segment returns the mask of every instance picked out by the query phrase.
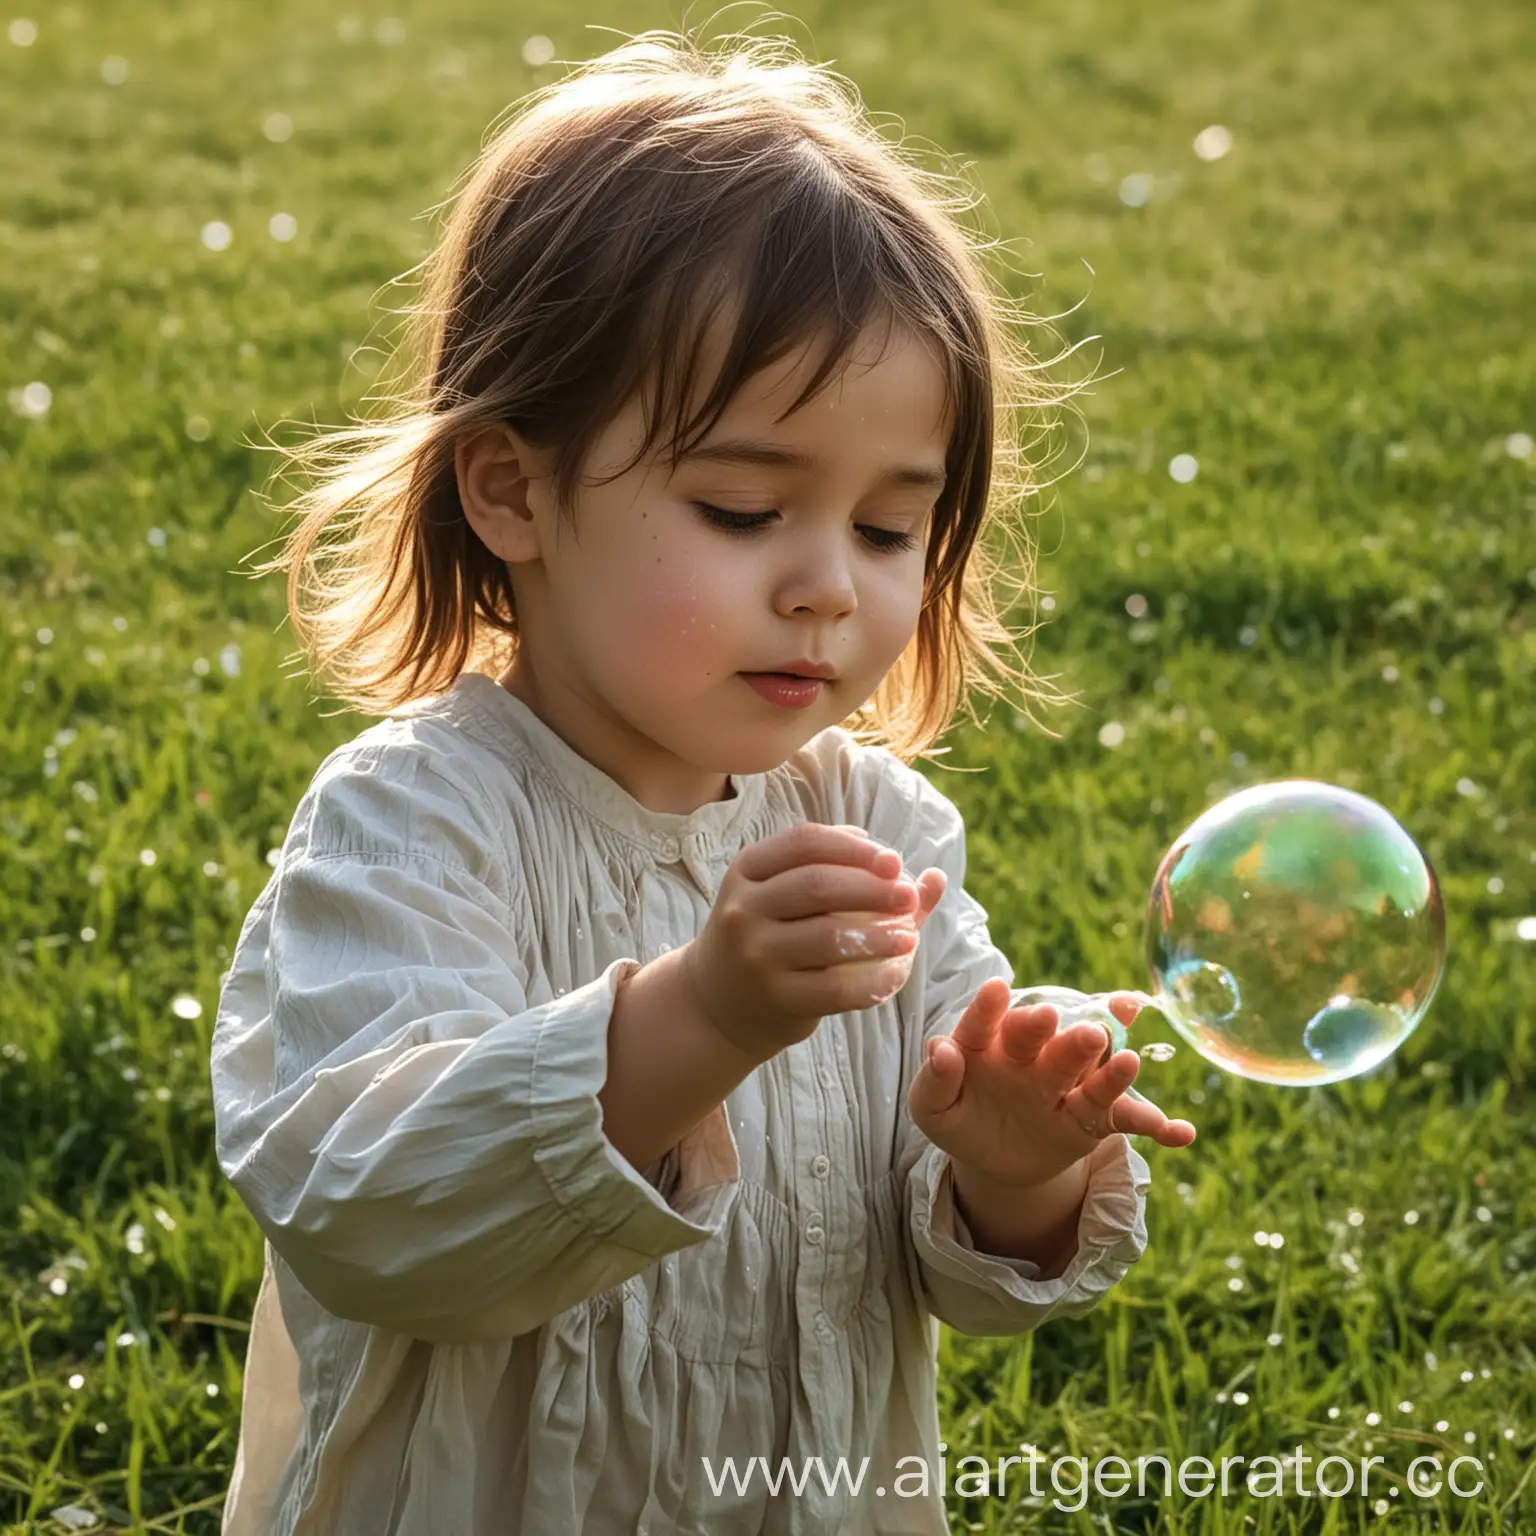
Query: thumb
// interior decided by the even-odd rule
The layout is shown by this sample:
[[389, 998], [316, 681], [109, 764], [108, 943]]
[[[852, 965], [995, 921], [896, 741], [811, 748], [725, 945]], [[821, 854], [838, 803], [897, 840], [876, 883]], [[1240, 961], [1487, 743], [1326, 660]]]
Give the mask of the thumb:
[[918, 880], [919, 905], [914, 915], [919, 929], [936, 907], [947, 887], [947, 877], [941, 869], [931, 867], [922, 873]]
[[932, 1038], [925, 1044], [924, 1063], [912, 1082], [908, 1098], [909, 1113], [920, 1125], [923, 1118], [931, 1119], [950, 1110], [958, 1099], [964, 1077], [964, 1053], [946, 1036]]

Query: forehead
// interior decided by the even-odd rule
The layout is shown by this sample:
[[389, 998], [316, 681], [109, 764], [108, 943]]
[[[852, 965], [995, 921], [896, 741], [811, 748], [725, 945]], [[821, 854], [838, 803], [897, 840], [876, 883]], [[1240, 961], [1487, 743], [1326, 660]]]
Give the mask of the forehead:
[[[864, 435], [896, 446], [944, 448], [951, 429], [944, 365], [935, 342], [894, 320], [872, 322], [857, 336], [842, 359], [820, 382], [815, 395], [795, 405], [820, 369], [834, 337], [825, 329], [743, 379], [704, 441], [725, 435], [764, 437], [788, 443], [814, 438], [823, 446], [846, 450], [858, 447], [855, 438], [839, 443], [837, 434], [861, 427]], [[729, 318], [716, 317], [701, 336], [697, 394], [685, 419], [692, 420], [719, 379], [731, 337]]]

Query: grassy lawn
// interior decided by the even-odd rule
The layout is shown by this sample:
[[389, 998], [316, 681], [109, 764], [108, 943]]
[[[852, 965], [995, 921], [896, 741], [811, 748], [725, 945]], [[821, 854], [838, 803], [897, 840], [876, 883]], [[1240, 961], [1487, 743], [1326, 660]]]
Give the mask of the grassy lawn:
[[[1036, 342], [1047, 353], [1095, 336], [1053, 376], [1104, 375], [1055, 435], [1057, 483], [1033, 523], [1048, 600], [1032, 663], [1079, 702], [1041, 714], [1055, 739], [1006, 706], [956, 730], [936, 777], [971, 826], [969, 881], [1020, 978], [1094, 990], [1145, 986], [1139, 924], [1150, 876], [1172, 836], [1225, 791], [1283, 776], [1321, 777], [1380, 799], [1419, 840], [1443, 882], [1451, 958], [1431, 1014], [1394, 1059], [1363, 1079], [1301, 1092], [1215, 1075], [1188, 1049], [1143, 1067], [1141, 1087], [1202, 1132], [1188, 1152], [1153, 1148], [1147, 1257], [1093, 1314], [1020, 1340], [943, 1337], [943, 1402], [956, 1532], [1524, 1532], [1536, 1529], [1536, 1160], [1532, 954], [1514, 926], [1536, 906], [1536, 157], [1529, 112], [1536, 14], [1523, 0], [1321, 4], [828, 0], [775, 27], [855, 79], [873, 111], [969, 161], [1035, 311], [1060, 317]], [[0, 36], [0, 372], [0, 656], [8, 726], [0, 774], [0, 1528], [61, 1532], [50, 1512], [74, 1504], [138, 1531], [212, 1533], [234, 1456], [245, 1331], [261, 1268], [260, 1235], [214, 1161], [206, 1058], [220, 975], [300, 794], [324, 753], [368, 722], [326, 710], [292, 666], [280, 583], [238, 573], [281, 526], [260, 496], [284, 422], [340, 422], [365, 405], [440, 203], [495, 116], [559, 65], [530, 66], [523, 40], [547, 33], [562, 59], [600, 52], [626, 33], [681, 20], [658, 4], [499, 6], [456, 0], [349, 11], [319, 0], [235, 6], [16, 5]], [[1013, 1454], [1026, 1442], [1046, 1457], [1307, 1455], [1311, 1493], [1245, 1494], [1239, 1466], [1227, 1494], [1056, 1492], [966, 1496], [959, 1457]], [[1369, 1495], [1319, 1496], [1313, 1470], [1323, 1456], [1375, 1457]], [[1415, 1496], [1404, 1474], [1419, 1455], [1468, 1456], [1458, 1495]], [[1211, 124], [1230, 130], [1230, 152], [1204, 160], [1192, 146]], [[1199, 461], [1192, 481], [1168, 473], [1177, 454]]]

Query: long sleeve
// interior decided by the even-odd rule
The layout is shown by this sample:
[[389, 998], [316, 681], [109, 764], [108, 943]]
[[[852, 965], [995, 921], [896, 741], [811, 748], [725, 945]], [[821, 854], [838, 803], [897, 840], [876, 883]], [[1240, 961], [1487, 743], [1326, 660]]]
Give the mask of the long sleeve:
[[[1051, 1317], [1079, 1315], [1091, 1309], [1140, 1257], [1146, 1246], [1145, 1201], [1151, 1170], [1123, 1133], [1107, 1137], [1089, 1157], [1089, 1183], [1079, 1223], [1077, 1252], [1062, 1276], [1042, 1281], [1037, 1263], [979, 1252], [955, 1203], [951, 1158], [914, 1128], [902, 1153], [908, 1223], [918, 1276], [931, 1313], [960, 1332], [981, 1336], [1025, 1333]], [[998, 975], [1018, 998], [1010, 961], [990, 940], [984, 909], [963, 888], [966, 860], [964, 824], [956, 807], [921, 775], [911, 771], [916, 795], [901, 851], [907, 872], [915, 877], [926, 867], [941, 867], [947, 878], [946, 892], [924, 926], [921, 943], [928, 947], [923, 995], [923, 1039], [950, 1033], [984, 981]]]
[[740, 1175], [735, 1142], [721, 1107], [680, 1143], [669, 1203], [604, 1137], [597, 1094], [607, 1075], [607, 1031], [616, 989], [639, 962], [619, 959], [586, 984], [532, 1006], [509, 885], [516, 879], [487, 852], [498, 838], [465, 809], [462, 792], [419, 763], [385, 773], [356, 763], [326, 778], [302, 803], [276, 874], [248, 918], [222, 998], [212, 1048], [217, 1153], [224, 1172], [293, 1274], [328, 1312], [438, 1343], [467, 1343], [522, 1334], [719, 1230]]

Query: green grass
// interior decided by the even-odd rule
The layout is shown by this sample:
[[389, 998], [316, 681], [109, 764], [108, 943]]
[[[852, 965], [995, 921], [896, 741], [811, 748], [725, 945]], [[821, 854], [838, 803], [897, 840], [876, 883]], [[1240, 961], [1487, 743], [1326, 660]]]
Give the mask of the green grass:
[[[1138, 926], [1149, 877], [1172, 835], [1227, 789], [1292, 774], [1349, 784], [1392, 808], [1437, 865], [1449, 917], [1450, 963], [1430, 1017], [1393, 1060], [1365, 1079], [1300, 1093], [1215, 1076], [1187, 1050], [1144, 1069], [1141, 1086], [1202, 1131], [1188, 1152], [1144, 1147], [1154, 1168], [1148, 1256], [1096, 1312], [1017, 1341], [944, 1336], [941, 1410], [951, 1461], [1037, 1445], [1045, 1456], [1381, 1455], [1371, 1499], [1241, 1495], [1098, 1497], [1076, 1515], [1019, 1496], [949, 1498], [955, 1530], [1284, 1534], [1388, 1529], [1518, 1533], [1536, 1528], [1536, 1137], [1532, 1133], [1532, 952], [1512, 922], [1536, 911], [1536, 462], [1505, 451], [1510, 434], [1536, 431], [1536, 146], [1528, 127], [1536, 13], [1523, 3], [1212, 4], [1079, 0], [1068, 6], [843, 2], [799, 8], [801, 46], [855, 77], [872, 109], [973, 162], [999, 230], [1063, 341], [1099, 335], [1058, 376], [1103, 372], [1056, 470], [1085, 454], [1036, 524], [1053, 608], [1033, 660], [1083, 701], [1049, 715], [1054, 741], [1002, 708], [954, 735], [950, 761], [986, 775], [933, 774], [972, 826], [970, 882], [1020, 977], [1098, 990], [1143, 985]], [[364, 13], [272, 0], [255, 7], [34, 6], [35, 44], [0, 43], [0, 342], [5, 389], [48, 383], [46, 415], [0, 412], [0, 657], [11, 725], [0, 777], [5, 854], [0, 909], [0, 1519], [7, 1531], [63, 1530], [48, 1512], [80, 1503], [139, 1531], [212, 1533], [234, 1455], [245, 1326], [261, 1269], [258, 1231], [216, 1169], [206, 1060], [219, 976], [299, 795], [324, 752], [367, 722], [326, 715], [284, 666], [281, 588], [234, 573], [277, 529], [256, 495], [273, 461], [251, 446], [285, 419], [339, 421], [367, 395], [381, 355], [360, 349], [410, 294], [387, 285], [424, 255], [437, 204], [496, 113], [558, 68], [523, 64], [522, 39], [548, 32], [565, 58], [612, 44], [568, 17], [635, 31], [680, 20], [658, 5], [504, 6], [418, 0]], [[1389, 1492], [1416, 1453], [1481, 1456], [1485, 1488], [1470, 1498]], [[1190, 147], [1208, 123], [1231, 128], [1232, 153], [1207, 164]], [[1144, 207], [1116, 195], [1130, 173], [1156, 178]], [[234, 232], [222, 253], [198, 239], [214, 218]], [[291, 141], [263, 137], [270, 112], [291, 116]], [[1166, 472], [1178, 452], [1199, 458], [1192, 484]], [[291, 243], [267, 235], [275, 211], [297, 219]], [[377, 40], [387, 14], [406, 23], [403, 45]], [[127, 80], [103, 83], [109, 55], [129, 59]]]

